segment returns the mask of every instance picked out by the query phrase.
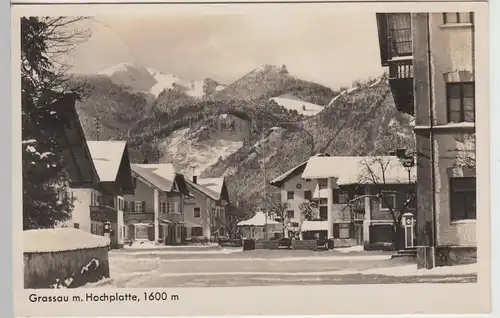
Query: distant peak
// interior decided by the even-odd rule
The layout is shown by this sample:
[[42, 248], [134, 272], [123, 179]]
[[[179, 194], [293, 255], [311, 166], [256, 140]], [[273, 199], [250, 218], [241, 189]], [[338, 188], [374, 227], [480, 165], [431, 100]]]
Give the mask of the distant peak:
[[103, 74], [110, 75], [114, 73], [122, 71], [126, 71], [130, 68], [138, 68], [138, 66], [136, 64], [128, 62], [123, 62], [107, 68], [97, 73], [99, 74]]
[[284, 66], [284, 64], [280, 66], [268, 64], [264, 64], [258, 68], [254, 69], [253, 72], [274, 72], [278, 73], [289, 74], [289, 73], [285, 64]]

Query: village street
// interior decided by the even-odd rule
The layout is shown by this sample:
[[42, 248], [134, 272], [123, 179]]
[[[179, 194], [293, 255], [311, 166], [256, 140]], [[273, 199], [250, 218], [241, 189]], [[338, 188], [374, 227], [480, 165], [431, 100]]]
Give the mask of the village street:
[[150, 249], [126, 249], [110, 252], [109, 258], [111, 279], [87, 286], [90, 287], [152, 287], [205, 287], [282, 285], [339, 284], [424, 283], [469, 283], [478, 281], [474, 266], [458, 266], [451, 268], [417, 271], [414, 262], [400, 259], [390, 259], [392, 253], [382, 252], [366, 252], [349, 249], [342, 251], [337, 250], [324, 252], [268, 250], [252, 251], [243, 251], [239, 248], [171, 248]]

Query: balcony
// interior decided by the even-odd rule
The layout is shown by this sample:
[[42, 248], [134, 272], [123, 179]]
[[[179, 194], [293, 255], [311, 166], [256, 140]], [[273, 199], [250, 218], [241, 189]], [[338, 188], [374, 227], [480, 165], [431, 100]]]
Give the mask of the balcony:
[[110, 206], [106, 205], [100, 205], [98, 206], [90, 206], [91, 219], [92, 221], [105, 222], [117, 222], [117, 214], [118, 214], [116, 209]]
[[141, 212], [143, 213], [135, 212], [124, 212], [124, 221], [125, 223], [130, 222], [140, 222], [145, 223], [154, 222], [154, 213], [155, 212], [152, 211], [148, 212]]
[[389, 84], [397, 110], [414, 116], [414, 98], [413, 75], [413, 62], [411, 57], [392, 59], [389, 63]]
[[389, 67], [389, 83], [396, 107], [400, 111], [414, 116], [413, 70], [413, 51], [411, 21], [411, 13], [376, 13], [379, 43], [381, 61], [381, 65]]

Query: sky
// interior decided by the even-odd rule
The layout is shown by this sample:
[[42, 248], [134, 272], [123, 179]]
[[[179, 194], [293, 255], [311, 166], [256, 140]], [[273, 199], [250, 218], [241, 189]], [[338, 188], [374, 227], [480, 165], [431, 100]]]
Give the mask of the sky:
[[76, 73], [94, 73], [123, 62], [133, 63], [167, 73], [173, 73], [190, 80], [200, 80], [210, 77], [223, 84], [228, 84], [263, 64], [286, 65], [290, 74], [334, 88], [351, 85], [353, 81], [381, 75], [383, 70], [380, 64], [375, 16], [374, 12], [345, 13], [320, 12], [312, 13], [289, 12], [282, 13], [259, 11], [255, 12], [227, 12], [204, 14], [199, 12], [190, 14], [160, 14], [148, 16], [97, 16], [88, 25], [92, 33], [90, 39], [78, 47], [71, 56], [72, 71]]

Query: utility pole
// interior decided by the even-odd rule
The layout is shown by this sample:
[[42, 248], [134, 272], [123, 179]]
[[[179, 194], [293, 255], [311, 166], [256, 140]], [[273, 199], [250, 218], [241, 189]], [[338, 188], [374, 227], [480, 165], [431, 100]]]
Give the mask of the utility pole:
[[99, 116], [95, 116], [94, 118], [95, 130], [95, 136], [97, 141], [99, 141], [100, 135], [100, 120]]
[[266, 241], [268, 237], [268, 231], [267, 227], [268, 219], [268, 213], [265, 209], [265, 205], [267, 198], [267, 183], [266, 181], [267, 177], [265, 159], [265, 144], [264, 135], [265, 137], [264, 131], [264, 127], [262, 127], [261, 138], [262, 144], [262, 148], [263, 172], [264, 176], [263, 180], [264, 184], [263, 191], [264, 194], [263, 207], [265, 218], [265, 224], [264, 228], [265, 232], [264, 237]]

